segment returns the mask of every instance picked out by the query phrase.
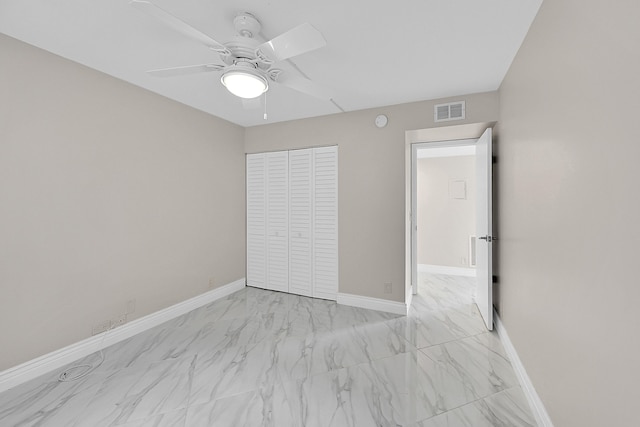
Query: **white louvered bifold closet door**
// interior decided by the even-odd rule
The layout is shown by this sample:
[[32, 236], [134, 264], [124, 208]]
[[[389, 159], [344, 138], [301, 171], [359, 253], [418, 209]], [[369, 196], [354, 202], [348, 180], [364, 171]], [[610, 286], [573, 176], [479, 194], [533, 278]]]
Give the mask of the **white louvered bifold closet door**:
[[266, 288], [266, 182], [265, 178], [266, 168], [266, 154], [249, 154], [246, 158], [246, 173], [247, 249], [247, 285], [262, 288]]
[[267, 281], [265, 288], [278, 291], [289, 292], [289, 250], [288, 246], [289, 216], [288, 190], [289, 182], [288, 173], [289, 167], [288, 152], [274, 152], [266, 154], [266, 181], [267, 195], [266, 199], [267, 213]]
[[335, 300], [338, 292], [338, 158], [337, 147], [318, 148], [247, 155], [247, 285], [251, 286], [314, 297]]
[[300, 295], [313, 296], [312, 255], [312, 215], [313, 211], [312, 186], [313, 182], [312, 171], [313, 149], [304, 149], [302, 150], [293, 150], [289, 152], [289, 204], [290, 208], [289, 215], [289, 292]]
[[313, 198], [314, 202], [313, 225], [313, 275], [314, 279], [313, 292], [314, 297], [336, 300], [338, 291], [338, 168], [337, 147], [313, 148], [313, 173], [314, 181]]

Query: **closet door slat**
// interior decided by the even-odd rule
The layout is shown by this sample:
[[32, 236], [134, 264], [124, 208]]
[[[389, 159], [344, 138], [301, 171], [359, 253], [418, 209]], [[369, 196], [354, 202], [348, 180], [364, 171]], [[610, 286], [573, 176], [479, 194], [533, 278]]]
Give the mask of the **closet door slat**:
[[289, 180], [289, 167], [288, 151], [266, 153], [266, 175], [267, 237], [267, 281], [266, 288], [283, 292], [289, 292]]
[[336, 300], [338, 291], [338, 178], [337, 147], [329, 147], [317, 148], [313, 149], [313, 169], [314, 183], [313, 196], [314, 202], [313, 225], [313, 272], [314, 278], [313, 297]]
[[306, 296], [313, 296], [312, 282], [313, 278], [312, 271], [313, 267], [312, 258], [312, 217], [313, 201], [312, 197], [313, 183], [312, 168], [313, 152], [312, 148], [302, 150], [293, 150], [289, 152], [290, 207], [289, 230], [290, 271], [289, 282], [289, 292]]
[[266, 288], [266, 269], [267, 265], [266, 252], [266, 154], [249, 154], [246, 158], [246, 189], [247, 251], [247, 285], [262, 288]]

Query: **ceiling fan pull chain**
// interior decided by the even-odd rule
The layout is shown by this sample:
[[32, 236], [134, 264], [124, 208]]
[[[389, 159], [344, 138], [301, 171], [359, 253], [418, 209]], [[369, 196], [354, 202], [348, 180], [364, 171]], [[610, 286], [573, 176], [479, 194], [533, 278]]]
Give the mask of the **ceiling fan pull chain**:
[[264, 116], [263, 114], [264, 120], [267, 120], [267, 94], [265, 91], [264, 96]]

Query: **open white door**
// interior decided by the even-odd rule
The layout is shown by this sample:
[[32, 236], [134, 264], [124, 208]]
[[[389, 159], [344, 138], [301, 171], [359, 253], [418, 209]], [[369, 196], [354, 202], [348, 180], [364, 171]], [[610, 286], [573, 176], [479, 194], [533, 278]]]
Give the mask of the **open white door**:
[[477, 285], [476, 303], [486, 325], [489, 330], [493, 329], [492, 266], [492, 243], [493, 239], [492, 232], [492, 133], [491, 128], [487, 128], [476, 144], [476, 186], [477, 190], [476, 199], [476, 263]]
[[418, 239], [417, 232], [417, 161], [418, 147], [424, 144], [412, 144], [411, 153], [411, 169], [412, 173], [411, 178], [411, 211], [410, 215], [411, 227], [411, 291], [413, 295], [417, 295], [418, 291], [417, 266], [417, 241]]

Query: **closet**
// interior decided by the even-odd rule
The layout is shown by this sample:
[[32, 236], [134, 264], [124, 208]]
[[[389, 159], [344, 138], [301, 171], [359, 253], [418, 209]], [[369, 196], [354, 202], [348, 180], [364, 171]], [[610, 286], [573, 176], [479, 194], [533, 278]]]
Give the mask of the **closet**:
[[332, 300], [337, 298], [338, 287], [337, 146], [274, 152], [249, 154], [246, 161], [247, 229], [247, 285], [267, 289]]

